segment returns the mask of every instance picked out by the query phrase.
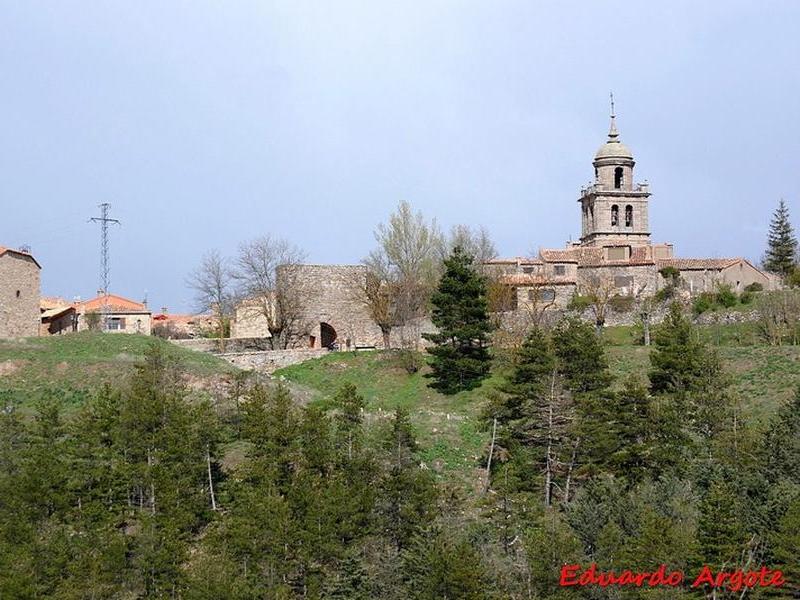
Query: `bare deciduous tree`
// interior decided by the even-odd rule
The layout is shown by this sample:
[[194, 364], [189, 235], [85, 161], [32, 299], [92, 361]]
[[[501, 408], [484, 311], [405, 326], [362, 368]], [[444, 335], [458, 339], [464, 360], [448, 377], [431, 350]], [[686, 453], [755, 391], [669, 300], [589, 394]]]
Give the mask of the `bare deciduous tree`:
[[595, 274], [588, 277], [584, 283], [579, 287], [579, 293], [589, 300], [595, 319], [595, 325], [598, 335], [602, 332], [605, 322], [610, 300], [616, 293], [616, 288], [612, 277], [608, 275]]
[[230, 314], [234, 298], [232, 287], [233, 279], [233, 274], [228, 263], [217, 250], [212, 250], [204, 256], [199, 267], [190, 274], [187, 283], [195, 292], [195, 300], [197, 309], [201, 312], [211, 312], [216, 326], [220, 350], [224, 350], [225, 325]]
[[451, 230], [447, 246], [444, 248], [445, 252], [443, 258], [451, 253], [453, 249], [457, 246], [461, 247], [467, 254], [473, 256], [474, 260], [473, 264], [476, 269], [486, 275], [486, 263], [491, 260], [497, 257], [497, 250], [486, 228], [482, 226], [475, 230], [466, 225], [456, 225]]
[[305, 321], [299, 267], [305, 255], [299, 248], [282, 239], [276, 239], [267, 235], [242, 244], [239, 248], [234, 276], [239, 284], [240, 296], [265, 318], [270, 336], [270, 345], [272, 349], [284, 349], [295, 345], [301, 336], [307, 333], [307, 325]]
[[391, 329], [398, 326], [406, 327], [421, 318], [427, 309], [429, 299], [438, 279], [442, 250], [445, 246], [444, 238], [435, 221], [427, 222], [420, 212], [414, 213], [410, 205], [403, 200], [389, 219], [388, 223], [379, 225], [374, 235], [379, 246], [363, 262], [367, 270], [365, 280], [357, 287], [360, 297], [366, 304], [373, 319], [382, 332], [385, 346], [389, 347]]

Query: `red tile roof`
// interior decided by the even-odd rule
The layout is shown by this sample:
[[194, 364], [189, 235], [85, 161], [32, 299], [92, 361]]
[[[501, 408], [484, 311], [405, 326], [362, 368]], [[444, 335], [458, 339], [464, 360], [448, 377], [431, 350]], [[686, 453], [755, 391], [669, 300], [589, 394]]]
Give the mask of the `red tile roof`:
[[[142, 303], [136, 302], [114, 294], [108, 294], [108, 302], [110, 309], [119, 312], [148, 312], [147, 306]], [[86, 312], [95, 310], [99, 310], [105, 305], [105, 300], [103, 294], [92, 299], [78, 303], [78, 307]]]
[[720, 270], [743, 261], [748, 262], [741, 258], [673, 258], [669, 259], [660, 259], [656, 261], [659, 268], [671, 266], [680, 270]]
[[510, 285], [527, 286], [550, 285], [563, 285], [576, 284], [576, 279], [569, 277], [547, 277], [542, 275], [526, 274], [511, 274], [499, 278], [504, 283]]

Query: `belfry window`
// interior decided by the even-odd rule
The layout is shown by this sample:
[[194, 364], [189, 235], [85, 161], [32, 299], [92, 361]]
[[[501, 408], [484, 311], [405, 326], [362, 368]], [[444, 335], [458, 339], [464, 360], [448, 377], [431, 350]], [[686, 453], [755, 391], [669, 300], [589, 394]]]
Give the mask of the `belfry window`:
[[633, 209], [632, 205], [627, 205], [625, 208], [625, 227], [633, 227]]
[[614, 188], [619, 190], [622, 186], [623, 180], [623, 171], [622, 167], [616, 167], [614, 173]]
[[619, 209], [618, 205], [612, 205], [611, 210], [611, 226], [617, 226], [619, 222]]

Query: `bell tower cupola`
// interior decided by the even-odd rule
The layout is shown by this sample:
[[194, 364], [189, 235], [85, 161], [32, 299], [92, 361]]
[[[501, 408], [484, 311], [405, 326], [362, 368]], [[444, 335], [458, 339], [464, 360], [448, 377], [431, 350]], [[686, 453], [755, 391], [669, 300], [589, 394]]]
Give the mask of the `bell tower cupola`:
[[650, 244], [648, 216], [649, 189], [647, 184], [635, 184], [633, 180], [634, 159], [631, 151], [620, 139], [617, 127], [613, 93], [611, 99], [611, 120], [607, 141], [598, 149], [593, 162], [595, 178], [593, 183], [581, 190], [582, 230], [580, 241], [582, 246], [638, 246]]

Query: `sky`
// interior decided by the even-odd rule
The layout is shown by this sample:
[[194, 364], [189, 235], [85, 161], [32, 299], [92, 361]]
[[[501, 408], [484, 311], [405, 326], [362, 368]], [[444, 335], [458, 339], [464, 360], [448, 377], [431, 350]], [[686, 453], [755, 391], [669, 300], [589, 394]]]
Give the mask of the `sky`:
[[99, 226], [89, 221], [104, 201], [122, 225], [110, 228], [111, 291], [174, 312], [192, 311], [195, 303], [185, 279], [210, 249], [232, 257], [240, 243], [265, 234], [293, 241], [313, 263], [358, 263], [375, 245], [373, 230], [404, 200], [445, 229], [459, 223], [487, 228], [502, 256], [532, 255], [541, 247], [558, 247], [580, 235], [579, 190], [593, 178], [591, 159], [608, 134], [609, 92], [614, 91], [620, 137], [635, 153], [635, 179], [651, 183], [650, 225], [654, 242], [673, 242], [677, 256], [761, 258], [771, 213], [783, 197], [800, 227], [800, 35], [800, 1], [641, 2], [419, 1], [155, 2], [1, 1], [0, 19], [0, 246], [29, 246], [42, 265], [42, 294], [93, 297], [100, 283]]

